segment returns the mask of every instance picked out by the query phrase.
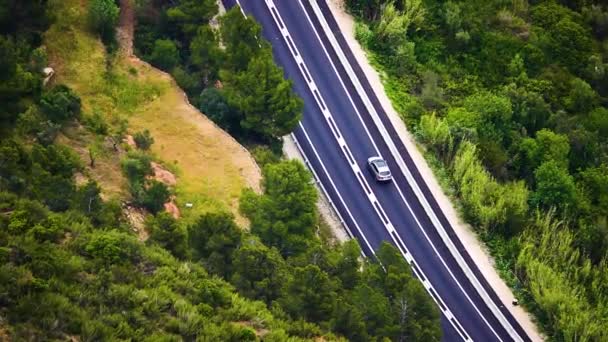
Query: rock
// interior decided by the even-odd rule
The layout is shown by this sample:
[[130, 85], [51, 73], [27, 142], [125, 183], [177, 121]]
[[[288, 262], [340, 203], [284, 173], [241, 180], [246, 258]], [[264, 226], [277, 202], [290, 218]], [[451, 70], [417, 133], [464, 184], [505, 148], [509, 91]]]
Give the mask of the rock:
[[136, 144], [132, 135], [126, 135], [124, 139], [124, 141], [128, 146], [132, 148], [136, 148]]
[[50, 67], [45, 67], [42, 72], [44, 77], [43, 82], [43, 86], [45, 86], [51, 79], [54, 75], [55, 73], [54, 69]]
[[175, 175], [156, 162], [151, 162], [151, 166], [153, 171], [153, 175], [152, 178], [169, 186], [173, 186], [175, 185], [177, 181]]
[[175, 219], [179, 219], [180, 217], [180, 211], [176, 204], [174, 203], [174, 199], [171, 199], [171, 201], [164, 204], [165, 211], [171, 214]]

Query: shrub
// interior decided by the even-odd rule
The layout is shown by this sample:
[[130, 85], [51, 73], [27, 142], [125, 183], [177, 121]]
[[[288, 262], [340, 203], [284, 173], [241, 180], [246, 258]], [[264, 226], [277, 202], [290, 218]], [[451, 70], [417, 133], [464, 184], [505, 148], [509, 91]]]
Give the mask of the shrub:
[[145, 129], [144, 131], [141, 131], [134, 134], [134, 140], [137, 147], [138, 148], [142, 150], [149, 150], [151, 146], [154, 142], [154, 138], [150, 134], [149, 130]]
[[170, 192], [167, 186], [160, 182], [153, 180], [143, 192], [143, 198], [141, 198], [141, 204], [148, 210], [153, 213], [156, 213], [160, 211], [164, 208], [164, 204], [168, 201], [170, 196]]
[[166, 39], [159, 39], [155, 41], [154, 46], [152, 52], [149, 57], [150, 62], [155, 66], [164, 70], [172, 70], [175, 66], [179, 64], [179, 53], [175, 44], [172, 40]]
[[57, 123], [62, 123], [68, 120], [80, 117], [81, 109], [81, 100], [70, 88], [64, 85], [58, 85], [43, 95], [40, 101], [40, 108], [50, 121]]
[[88, 16], [89, 23], [91, 27], [102, 39], [106, 43], [111, 41], [114, 39], [115, 27], [118, 21], [119, 13], [119, 9], [114, 0], [91, 0], [89, 5]]

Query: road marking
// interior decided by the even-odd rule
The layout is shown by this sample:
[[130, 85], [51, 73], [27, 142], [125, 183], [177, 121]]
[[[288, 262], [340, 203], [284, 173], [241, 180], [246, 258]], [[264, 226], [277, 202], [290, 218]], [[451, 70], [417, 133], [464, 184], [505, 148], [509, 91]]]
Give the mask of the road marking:
[[[370, 113], [383, 138], [397, 162], [401, 170], [411, 186], [419, 200], [444, 242], [459, 265], [465, 274], [486, 304], [503, 326], [512, 338], [516, 341], [524, 341], [515, 330], [485, 290], [449, 237], [445, 229], [430, 206], [424, 195], [410, 172], [385, 128], [361, 84], [328, 25], [317, 3], [313, 0], [309, 0], [310, 4], [334, 49], [359, 95]], [[308, 18], [308, 15], [301, 2], [300, 3]], [[311, 22], [311, 26], [316, 30]]]
[[[382, 207], [378, 204], [377, 199], [372, 190], [367, 195], [368, 199], [378, 215], [382, 220], [389, 234], [406, 260], [411, 264], [415, 262], [402, 240], [396, 232], [394, 227], [388, 218]], [[339, 133], [339, 129], [336, 125], [335, 131], [331, 129], [330, 119], [332, 115], [328, 109], [324, 104], [314, 80], [311, 80], [308, 84], [309, 89], [314, 95], [316, 101], [330, 127], [332, 134], [342, 149], [344, 156], [348, 161], [348, 156], [349, 148], [345, 141]], [[277, 18], [281, 15], [276, 9], [273, 0], [264, 0], [271, 14], [276, 10], [277, 16], [272, 16], [287, 45], [291, 38], [286, 26], [281, 27]], [[297, 51], [295, 44], [290, 51], [294, 60], [300, 65], [300, 69], [304, 77], [308, 69], [300, 54]], [[425, 288], [432, 296], [433, 299], [444, 312], [446, 310], [446, 306], [427, 280]], [[363, 188], [370, 188], [366, 180], [362, 177], [356, 177]], [[455, 327], [457, 331], [464, 340], [471, 340], [468, 335]], [[357, 175], [361, 172], [357, 165], [349, 164], [353, 172]], [[423, 274], [419, 266], [416, 265], [421, 274]], [[301, 127], [305, 133], [304, 126], [300, 123]], [[307, 138], [312, 147], [311, 139]], [[351, 105], [356, 109], [351, 99]], [[373, 139], [369, 136], [372, 143]], [[405, 248], [404, 251], [401, 247]]]
[[[324, 173], [330, 182], [340, 201], [357, 229], [357, 230], [364, 240], [365, 243], [374, 256], [375, 255], [375, 251], [370, 244], [357, 223], [336, 186], [335, 185], [331, 177], [317, 151], [312, 142], [302, 123], [300, 121], [299, 125], [303, 133], [315, 156], [322, 168]], [[322, 184], [320, 183], [323, 190], [330, 203], [345, 226], [351, 237], [355, 237], [354, 236], [343, 219], [329, 195]], [[312, 171], [316, 179], [319, 179], [316, 173], [309, 162], [297, 139], [292, 132], [292, 136], [296, 142], [298, 148], [304, 157], [309, 167]]]

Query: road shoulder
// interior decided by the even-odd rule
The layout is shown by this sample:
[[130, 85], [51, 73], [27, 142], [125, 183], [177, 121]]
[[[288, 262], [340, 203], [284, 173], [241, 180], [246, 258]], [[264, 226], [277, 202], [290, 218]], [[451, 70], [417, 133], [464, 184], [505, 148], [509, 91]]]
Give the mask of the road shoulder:
[[510, 289], [500, 277], [494, 266], [494, 261], [484, 245], [477, 237], [472, 228], [461, 220], [449, 199], [444, 193], [442, 189], [418, 148], [414, 139], [393, 107], [385, 92], [379, 90], [384, 88], [380, 76], [368, 61], [365, 52], [354, 37], [354, 19], [346, 13], [342, 5], [342, 0], [327, 0], [330, 9], [345, 39], [371, 85], [377, 97], [404, 145], [405, 145], [419, 171], [425, 180], [427, 185], [453, 229], [471, 257], [476, 261], [476, 265], [503, 303], [509, 303], [509, 310], [533, 340], [542, 340], [541, 336], [529, 313], [519, 306], [515, 307], [510, 305], [514, 297]]

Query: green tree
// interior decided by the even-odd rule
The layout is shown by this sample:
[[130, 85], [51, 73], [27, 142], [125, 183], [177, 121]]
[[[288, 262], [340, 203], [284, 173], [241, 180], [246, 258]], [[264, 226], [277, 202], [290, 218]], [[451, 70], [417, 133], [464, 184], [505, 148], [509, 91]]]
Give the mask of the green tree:
[[264, 40], [258, 38], [261, 37], [261, 27], [253, 18], [243, 16], [238, 6], [234, 6], [219, 18], [220, 28], [220, 38], [225, 48], [223, 68], [231, 72], [237, 72], [245, 70], [249, 64], [251, 60], [261, 52], [269, 49], [269, 44]]
[[553, 207], [562, 209], [567, 208], [576, 209], [576, 189], [573, 177], [567, 172], [569, 171], [554, 161], [548, 161], [541, 164], [534, 172], [536, 187], [535, 193], [532, 197], [532, 202], [544, 208], [548, 208]]
[[200, 94], [199, 101], [199, 108], [201, 112], [209, 117], [221, 127], [226, 129], [232, 133], [238, 133], [240, 129], [240, 114], [230, 107], [225, 97], [221, 91], [213, 87], [207, 88]]
[[317, 193], [311, 182], [311, 175], [300, 162], [292, 160], [274, 164], [269, 164], [263, 169], [264, 178], [263, 183], [264, 195], [257, 195], [251, 191], [244, 192], [240, 202], [240, 209], [251, 221], [252, 232], [259, 236], [266, 245], [277, 248], [283, 256], [302, 253], [313, 236], [313, 229], [317, 219], [317, 213], [315, 204], [317, 199]]
[[551, 31], [551, 38], [548, 50], [553, 58], [569, 69], [574, 72], [579, 72], [583, 70], [588, 59], [592, 51], [592, 46], [593, 42], [586, 29], [569, 19], [562, 19], [555, 25]]
[[150, 239], [171, 252], [178, 258], [185, 258], [187, 255], [187, 238], [185, 230], [175, 218], [170, 213], [162, 212], [148, 220], [147, 225], [150, 232]]
[[356, 306], [341, 298], [336, 301], [336, 309], [332, 318], [332, 330], [344, 336], [350, 341], [369, 341], [371, 338], [367, 331], [366, 321], [362, 313]]
[[232, 272], [232, 262], [234, 252], [241, 243], [242, 234], [240, 229], [234, 221], [233, 214], [223, 213], [208, 213], [199, 217], [196, 222], [188, 227], [188, 232], [189, 244], [193, 250], [195, 259], [202, 259], [208, 270], [212, 273], [220, 275], [228, 280]]
[[172, 70], [175, 66], [179, 64], [180, 59], [179, 52], [176, 45], [172, 40], [168, 39], [157, 39], [154, 43], [153, 49], [149, 57], [150, 62], [155, 66], [161, 69], [168, 71]]
[[215, 80], [218, 76], [222, 52], [219, 46], [217, 32], [208, 25], [202, 25], [197, 31], [197, 33], [190, 43], [190, 57], [191, 63], [197, 67], [201, 71], [203, 79], [203, 84], [206, 86]]
[[309, 265], [304, 267], [296, 267], [293, 272], [293, 277], [286, 285], [285, 294], [281, 301], [285, 310], [295, 318], [302, 318], [314, 322], [320, 322], [329, 320], [334, 309], [336, 300], [335, 285], [326, 273], [321, 270], [315, 265]]
[[108, 231], [96, 231], [91, 233], [83, 247], [83, 252], [87, 255], [100, 260], [107, 265], [114, 264], [129, 264], [136, 258], [140, 251], [140, 248], [132, 236], [115, 230]]
[[349, 290], [354, 288], [360, 282], [360, 272], [361, 264], [359, 260], [361, 257], [361, 250], [356, 240], [349, 240], [340, 246], [340, 254], [336, 264], [335, 269], [332, 273], [339, 279], [340, 279], [342, 287]]
[[229, 105], [239, 110], [242, 115], [239, 125], [255, 137], [266, 141], [278, 138], [292, 131], [302, 117], [303, 101], [293, 92], [292, 82], [284, 79], [282, 69], [275, 65], [269, 50], [264, 51], [249, 62], [246, 70], [235, 74], [223, 73], [224, 85], [224, 92]]
[[479, 135], [486, 138], [500, 142], [502, 141], [510, 128], [512, 115], [513, 114], [512, 107], [510, 100], [506, 97], [489, 92], [480, 92], [466, 98], [464, 102], [464, 108], [479, 118], [475, 120], [478, 126], [470, 128], [476, 128]]
[[565, 107], [573, 114], [587, 114], [598, 105], [598, 96], [588, 83], [583, 80], [575, 77], [571, 82], [570, 87], [570, 91], [568, 95], [564, 100]]
[[77, 191], [74, 197], [74, 201], [73, 206], [87, 215], [92, 217], [102, 209], [103, 202], [100, 196], [101, 192], [101, 189], [98, 184], [94, 181], [88, 181], [85, 185], [81, 186]]
[[218, 6], [216, 2], [212, 0], [178, 0], [176, 6], [170, 8], [166, 11], [166, 15], [169, 21], [180, 29], [182, 37], [186, 40], [195, 35], [199, 27], [208, 23], [210, 19], [218, 13]]
[[263, 301], [268, 304], [281, 297], [283, 288], [289, 276], [284, 260], [275, 248], [269, 248], [264, 245], [255, 237], [250, 235], [244, 237], [242, 244], [234, 253], [232, 262], [233, 266], [233, 274], [230, 282], [238, 289], [240, 293], [249, 298]]
[[422, 141], [435, 149], [442, 157], [447, 157], [453, 147], [453, 139], [450, 131], [450, 127], [446, 119], [439, 118], [433, 113], [429, 115], [423, 115], [420, 119], [417, 131], [416, 132]]
[[119, 9], [114, 0], [93, 0], [89, 2], [88, 17], [89, 22], [93, 30], [106, 42], [108, 42], [114, 39], [115, 27], [118, 21], [119, 13]]
[[561, 134], [557, 134], [548, 129], [543, 129], [538, 131], [535, 138], [524, 138], [519, 145], [520, 152], [518, 157], [518, 161], [522, 176], [528, 178], [537, 167], [544, 162], [553, 161], [561, 167], [568, 168], [568, 156], [570, 152], [570, 144], [567, 136]]
[[40, 108], [50, 121], [57, 123], [62, 123], [68, 120], [80, 117], [81, 111], [81, 100], [70, 88], [64, 85], [57, 85], [43, 95], [40, 101]]
[[374, 21], [378, 19], [382, 5], [387, 3], [387, 0], [346, 0], [345, 3], [349, 11], [355, 14], [364, 18], [365, 20]]

